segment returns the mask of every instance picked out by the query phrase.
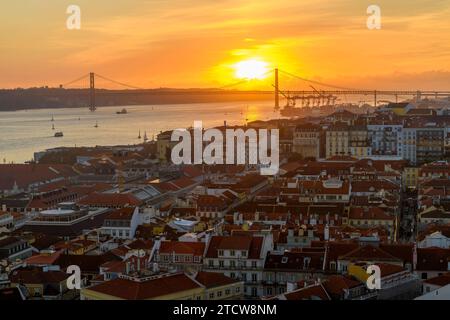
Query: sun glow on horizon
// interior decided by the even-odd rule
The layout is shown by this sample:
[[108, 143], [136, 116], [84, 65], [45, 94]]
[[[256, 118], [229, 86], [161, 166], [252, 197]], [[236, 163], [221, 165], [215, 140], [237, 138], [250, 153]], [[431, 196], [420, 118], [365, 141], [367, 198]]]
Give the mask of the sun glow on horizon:
[[268, 67], [268, 63], [261, 60], [253, 59], [249, 59], [238, 62], [233, 65], [235, 72], [235, 77], [239, 79], [246, 79], [251, 80], [256, 79], [260, 80], [264, 79], [268, 77], [269, 68]]

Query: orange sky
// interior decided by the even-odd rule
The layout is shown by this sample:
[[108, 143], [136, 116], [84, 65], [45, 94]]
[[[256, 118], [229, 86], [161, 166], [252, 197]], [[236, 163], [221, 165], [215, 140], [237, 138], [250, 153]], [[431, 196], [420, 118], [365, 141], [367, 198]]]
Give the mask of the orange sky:
[[[373, 1], [265, 0], [71, 0], [23, 0], [3, 2], [0, 6], [0, 87], [56, 86], [92, 71], [120, 81], [143, 87], [218, 87], [237, 81], [233, 65], [239, 61], [254, 59], [266, 62], [269, 68], [277, 67], [304, 77], [346, 87], [373, 89], [450, 89], [450, 1], [403, 0], [399, 1], [377, 1], [382, 13], [382, 30], [368, 30], [366, 26], [366, 9]], [[66, 30], [66, 9], [69, 4], [78, 4], [82, 11], [82, 30]], [[300, 83], [281, 78], [283, 87], [297, 87]], [[266, 88], [272, 83], [268, 80], [257, 82], [258, 86]]]

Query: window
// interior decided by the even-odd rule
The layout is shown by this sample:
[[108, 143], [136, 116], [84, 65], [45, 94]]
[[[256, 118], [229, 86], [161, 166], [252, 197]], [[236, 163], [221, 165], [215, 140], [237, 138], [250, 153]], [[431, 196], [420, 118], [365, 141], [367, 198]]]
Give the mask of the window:
[[257, 262], [256, 261], [252, 261], [252, 268], [257, 268]]
[[222, 250], [218, 250], [218, 256], [224, 256], [224, 251]]
[[231, 292], [230, 289], [226, 289], [225, 291], [225, 295], [228, 295], [226, 296], [230, 295]]
[[212, 260], [210, 260], [208, 261], [209, 267], [213, 267], [214, 265], [214, 261]]
[[219, 297], [219, 299], [222, 295], [222, 291], [218, 291], [217, 293], [217, 297]]
[[251, 290], [251, 295], [254, 297], [258, 296], [257, 295], [257, 288], [256, 287], [252, 287]]
[[224, 261], [223, 260], [219, 260], [219, 267], [223, 268], [224, 266]]
[[247, 251], [241, 251], [241, 256], [246, 257], [247, 257]]
[[257, 274], [253, 273], [252, 276], [252, 281], [255, 282], [257, 281]]
[[230, 256], [234, 256], [233, 257], [235, 256], [235, 251], [234, 250], [230, 250]]
[[214, 299], [214, 293], [210, 293], [209, 296], [210, 299]]

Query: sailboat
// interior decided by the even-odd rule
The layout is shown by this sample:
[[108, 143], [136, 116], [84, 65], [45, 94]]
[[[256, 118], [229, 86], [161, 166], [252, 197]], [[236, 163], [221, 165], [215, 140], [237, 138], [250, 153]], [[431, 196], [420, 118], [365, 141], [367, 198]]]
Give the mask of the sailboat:
[[98, 128], [98, 122], [96, 120], [96, 123], [94, 127], [97, 128]]
[[52, 130], [55, 130], [55, 127], [53, 123], [52, 126]]
[[139, 132], [138, 139], [141, 139], [141, 133], [139, 129]]
[[52, 115], [51, 121], [53, 122], [54, 120], [54, 116]]
[[146, 132], [144, 134], [144, 140], [143, 138], [144, 142], [148, 141], [148, 138]]

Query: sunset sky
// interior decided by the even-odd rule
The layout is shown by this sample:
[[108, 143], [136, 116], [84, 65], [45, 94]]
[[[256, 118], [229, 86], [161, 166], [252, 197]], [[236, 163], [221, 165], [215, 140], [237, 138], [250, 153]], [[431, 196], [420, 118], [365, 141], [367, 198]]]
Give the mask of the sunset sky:
[[[450, 89], [450, 0], [438, 1], [407, 0], [403, 1], [383, 1], [255, 0], [51, 0], [4, 0], [0, 5], [0, 87], [56, 86], [92, 71], [120, 81], [143, 87], [216, 87], [239, 81], [236, 64], [249, 60], [268, 69], [277, 67], [303, 77], [347, 87], [374, 89]], [[71, 4], [78, 4], [82, 9], [81, 30], [66, 30], [66, 7]], [[381, 6], [382, 30], [368, 30], [366, 9], [371, 3]], [[271, 81], [256, 80], [259, 86], [270, 85]], [[298, 85], [285, 79], [283, 84], [293, 86]]]

